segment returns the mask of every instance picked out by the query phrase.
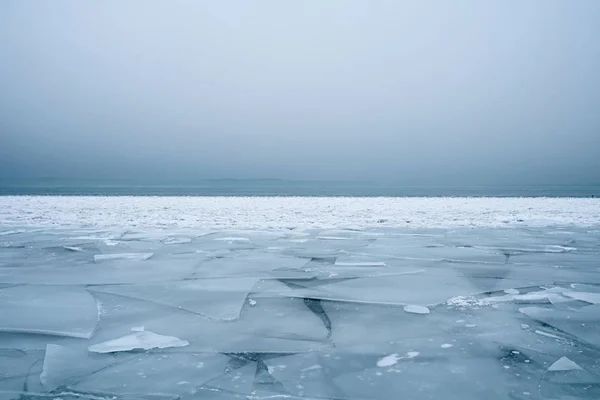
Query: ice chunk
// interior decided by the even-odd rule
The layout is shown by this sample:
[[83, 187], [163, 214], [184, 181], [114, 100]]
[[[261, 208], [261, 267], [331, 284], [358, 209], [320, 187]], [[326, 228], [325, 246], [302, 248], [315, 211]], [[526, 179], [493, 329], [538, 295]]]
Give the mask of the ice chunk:
[[97, 291], [135, 298], [158, 303], [190, 311], [216, 319], [230, 320], [238, 318], [243, 305], [248, 294], [258, 281], [257, 278], [244, 278], [199, 279], [165, 283], [105, 286], [93, 288]]
[[137, 327], [132, 327], [131, 330], [133, 332], [143, 332], [145, 330], [144, 326], [135, 326]]
[[565, 371], [578, 370], [582, 370], [582, 368], [577, 364], [568, 358], [563, 356], [558, 360], [551, 365], [548, 369], [548, 371]]
[[111, 355], [102, 355], [90, 354], [86, 349], [79, 346], [64, 346], [52, 344], [48, 344], [46, 348], [42, 372], [40, 376], [40, 380], [45, 390], [51, 391], [59, 387], [68, 385], [89, 374], [107, 367], [115, 362], [115, 358]]
[[83, 338], [91, 338], [98, 320], [98, 310], [94, 298], [83, 287], [67, 286], [44, 286], [22, 285], [0, 289], [0, 332], [11, 332], [32, 333]]
[[401, 357], [396, 353], [392, 354], [384, 357], [377, 361], [377, 366], [380, 367], [388, 367], [396, 364], [403, 357]]
[[442, 348], [450, 348], [454, 346], [451, 344], [445, 343], [440, 346]]
[[143, 261], [147, 260], [153, 256], [153, 253], [118, 253], [114, 254], [104, 254], [94, 255], [94, 261], [97, 263], [108, 262], [118, 260], [128, 260]]
[[409, 312], [407, 313], [422, 314], [429, 314], [430, 312], [429, 308], [428, 308], [424, 306], [414, 305], [408, 305], [404, 307], [404, 311]]
[[116, 339], [90, 346], [89, 351], [97, 353], [108, 353], [124, 351], [139, 350], [139, 349], [146, 350], [158, 348], [183, 347], [188, 346], [190, 342], [174, 337], [161, 335], [147, 331], [142, 331]]

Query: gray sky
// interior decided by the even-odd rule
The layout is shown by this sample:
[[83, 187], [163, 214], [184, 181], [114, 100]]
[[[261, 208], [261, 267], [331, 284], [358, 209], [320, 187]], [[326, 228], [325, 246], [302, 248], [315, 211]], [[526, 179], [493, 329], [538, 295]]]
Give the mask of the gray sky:
[[372, 179], [421, 184], [587, 183], [600, 182], [600, 0], [419, 1], [335, 0], [278, 1], [198, 1], [49, 1], [5, 0], [0, 1], [0, 177], [114, 177], [209, 178]]

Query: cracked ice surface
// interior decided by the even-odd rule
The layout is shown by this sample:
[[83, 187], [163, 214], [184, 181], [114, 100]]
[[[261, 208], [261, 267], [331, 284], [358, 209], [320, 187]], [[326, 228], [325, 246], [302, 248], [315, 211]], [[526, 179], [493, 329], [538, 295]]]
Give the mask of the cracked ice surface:
[[[225, 399], [438, 399], [600, 399], [600, 208], [597, 201], [565, 199], [447, 199], [372, 200], [369, 211], [360, 212], [360, 203], [331, 198], [326, 212], [323, 199], [251, 199], [238, 211], [241, 199], [225, 199], [218, 207], [205, 199], [174, 200], [170, 209], [161, 211], [165, 200], [140, 198], [120, 208], [110, 199], [69, 199], [52, 203], [52, 198], [0, 199], [0, 399], [124, 400]], [[87, 203], [80, 225], [68, 215]], [[155, 220], [135, 216], [145, 207], [155, 213]], [[13, 214], [7, 215], [1, 204], [11, 201]], [[381, 211], [388, 222], [375, 223]], [[270, 215], [264, 203], [275, 202]], [[180, 214], [180, 226], [169, 219]], [[411, 211], [412, 228], [404, 220]], [[258, 208], [248, 213], [248, 204]]]

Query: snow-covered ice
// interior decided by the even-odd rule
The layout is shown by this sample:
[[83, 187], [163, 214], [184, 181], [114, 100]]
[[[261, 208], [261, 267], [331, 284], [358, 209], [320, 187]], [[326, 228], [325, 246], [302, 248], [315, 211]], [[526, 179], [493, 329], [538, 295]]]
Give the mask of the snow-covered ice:
[[456, 398], [467, 400], [492, 399], [600, 399], [600, 201], [596, 199], [421, 199], [282, 198], [0, 197], [0, 400], [21, 398], [75, 400], [206, 399], [361, 399], [366, 400]]

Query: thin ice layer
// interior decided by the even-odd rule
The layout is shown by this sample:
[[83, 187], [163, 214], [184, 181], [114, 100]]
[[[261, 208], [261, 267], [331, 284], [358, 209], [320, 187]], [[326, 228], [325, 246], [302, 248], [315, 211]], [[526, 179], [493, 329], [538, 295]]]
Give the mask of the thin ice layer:
[[98, 310], [95, 300], [85, 288], [74, 286], [43, 286], [23, 285], [0, 289], [0, 332], [10, 332], [33, 333], [81, 338], [91, 338], [98, 320]]

